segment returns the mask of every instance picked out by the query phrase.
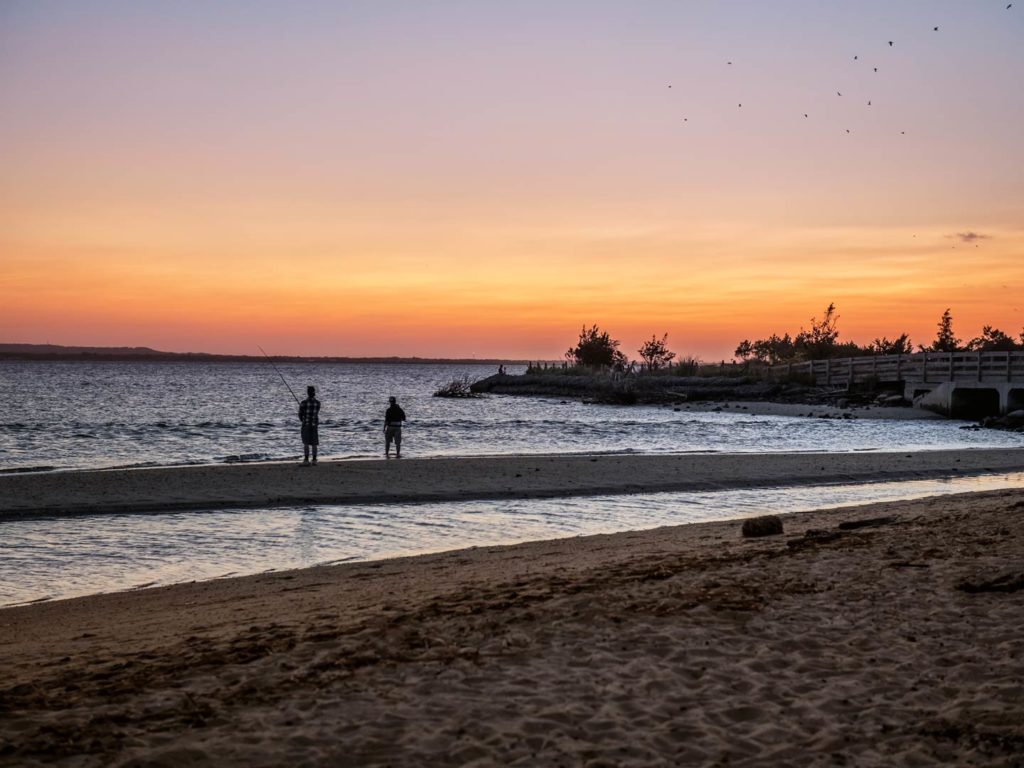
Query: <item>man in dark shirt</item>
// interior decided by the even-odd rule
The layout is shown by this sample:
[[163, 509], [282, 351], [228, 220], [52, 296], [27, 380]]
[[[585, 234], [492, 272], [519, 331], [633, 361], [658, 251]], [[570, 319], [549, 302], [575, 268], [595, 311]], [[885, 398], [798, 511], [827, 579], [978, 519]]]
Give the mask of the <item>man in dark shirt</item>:
[[384, 432], [385, 438], [385, 457], [389, 458], [390, 447], [393, 440], [395, 444], [396, 454], [396, 458], [400, 458], [401, 443], [402, 437], [402, 424], [406, 420], [406, 416], [403, 410], [397, 403], [397, 399], [393, 396], [389, 398], [389, 406], [385, 414]]
[[[317, 465], [318, 442], [318, 416], [321, 404], [315, 397], [315, 387], [307, 386], [307, 398], [300, 403], [298, 415], [301, 423], [301, 435], [304, 451], [302, 466]], [[312, 462], [310, 462], [310, 451], [312, 447]]]

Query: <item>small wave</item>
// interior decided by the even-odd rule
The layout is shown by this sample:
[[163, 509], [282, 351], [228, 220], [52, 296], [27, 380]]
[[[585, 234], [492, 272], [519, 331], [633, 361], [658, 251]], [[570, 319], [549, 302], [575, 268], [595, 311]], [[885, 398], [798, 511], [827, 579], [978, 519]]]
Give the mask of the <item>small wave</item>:
[[362, 559], [358, 556], [355, 555], [346, 557], [315, 563], [316, 567], [321, 567], [358, 561]]
[[0, 469], [0, 474], [30, 473], [35, 472], [47, 472], [56, 470], [58, 467], [51, 465], [40, 465], [36, 466], [20, 467]]
[[152, 461], [148, 461], [144, 462], [140, 462], [118, 465], [114, 465], [106, 467], [102, 467], [101, 469], [108, 470], [112, 470], [131, 469], [153, 467], [161, 466], [158, 462]]
[[225, 463], [243, 463], [267, 461], [273, 460], [268, 454], [256, 453], [248, 453], [246, 454], [239, 454], [217, 457], [216, 460]]

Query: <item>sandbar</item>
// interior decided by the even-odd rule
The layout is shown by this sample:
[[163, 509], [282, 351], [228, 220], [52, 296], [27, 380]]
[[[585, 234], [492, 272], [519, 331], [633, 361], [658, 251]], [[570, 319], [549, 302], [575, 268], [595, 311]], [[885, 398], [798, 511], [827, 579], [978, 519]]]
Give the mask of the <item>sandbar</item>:
[[143, 512], [173, 510], [268, 507], [325, 504], [449, 501], [473, 499], [529, 498], [764, 487], [917, 479], [1024, 471], [1024, 448], [1016, 449], [970, 449], [905, 452], [703, 454], [649, 455], [559, 455], [331, 461], [310, 468], [293, 463], [230, 464], [0, 475], [0, 520], [33, 515]]

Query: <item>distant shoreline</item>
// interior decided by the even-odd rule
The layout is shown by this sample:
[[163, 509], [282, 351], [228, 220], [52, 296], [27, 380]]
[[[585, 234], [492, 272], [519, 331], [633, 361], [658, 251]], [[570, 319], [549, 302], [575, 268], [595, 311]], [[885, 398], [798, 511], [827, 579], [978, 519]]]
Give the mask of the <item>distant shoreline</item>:
[[274, 362], [287, 363], [359, 363], [382, 364], [468, 364], [491, 365], [529, 365], [531, 360], [496, 358], [427, 358], [416, 356], [406, 357], [393, 355], [364, 357], [354, 356], [264, 355], [225, 354], [198, 352], [169, 352], [146, 347], [102, 347], [0, 342], [0, 361], [86, 361], [208, 362], [266, 362], [268, 358]]
[[[16, 353], [0, 351], [0, 362], [98, 362], [209, 363], [267, 363], [267, 358], [263, 357], [240, 355], [223, 355], [200, 353], [155, 353], [151, 354], [111, 353]], [[327, 357], [271, 356], [270, 360], [275, 363], [291, 364], [390, 364], [453, 365], [528, 365], [528, 360], [446, 358], [392, 357]]]
[[[266, 363], [268, 359], [249, 356], [209, 355], [187, 353], [160, 355], [98, 355], [92, 354], [70, 355], [15, 355], [0, 353], [0, 362], [154, 362], [245, 363]], [[527, 365], [529, 361], [493, 359], [403, 358], [399, 357], [379, 358], [339, 357], [296, 357], [274, 356], [270, 359], [276, 363], [360, 364], [480, 365]]]

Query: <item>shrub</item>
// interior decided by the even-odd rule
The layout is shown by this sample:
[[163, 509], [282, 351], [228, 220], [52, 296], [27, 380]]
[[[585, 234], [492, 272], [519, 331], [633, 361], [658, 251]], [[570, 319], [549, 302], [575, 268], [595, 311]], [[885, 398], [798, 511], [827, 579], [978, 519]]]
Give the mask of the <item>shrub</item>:
[[565, 357], [571, 364], [595, 367], [610, 367], [616, 365], [626, 366], [627, 362], [625, 355], [618, 350], [620, 341], [611, 339], [607, 331], [601, 331], [596, 324], [587, 329], [585, 325], [581, 331], [577, 345], [566, 352]]
[[645, 342], [638, 351], [639, 355], [646, 365], [649, 370], [657, 370], [660, 368], [670, 366], [672, 359], [676, 358], [676, 353], [670, 351], [667, 346], [667, 333], [659, 340], [654, 334], [650, 340]]
[[438, 388], [432, 395], [436, 397], [451, 398], [480, 398], [482, 395], [472, 390], [472, 383], [467, 375], [452, 380], [448, 383]]

